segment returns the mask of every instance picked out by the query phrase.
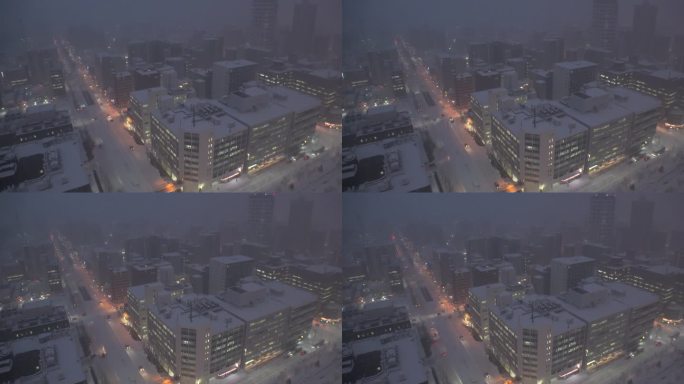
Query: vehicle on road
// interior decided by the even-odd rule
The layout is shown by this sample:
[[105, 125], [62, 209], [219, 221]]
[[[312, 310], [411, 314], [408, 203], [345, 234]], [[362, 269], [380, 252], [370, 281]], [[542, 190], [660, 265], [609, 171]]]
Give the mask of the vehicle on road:
[[113, 120], [112, 116], [111, 115], [107, 115], [106, 119], [108, 120], [106, 121], [112, 122]]
[[469, 150], [470, 149], [470, 145], [466, 143], [464, 147], [465, 147], [466, 150]]
[[142, 373], [140, 374], [145, 373], [145, 369], [141, 366], [139, 366], [139, 372]]

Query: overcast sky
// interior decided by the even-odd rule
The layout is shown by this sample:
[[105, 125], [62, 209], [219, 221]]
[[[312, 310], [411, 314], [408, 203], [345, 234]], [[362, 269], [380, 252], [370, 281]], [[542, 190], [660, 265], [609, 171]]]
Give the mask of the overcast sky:
[[[234, 193], [212, 194], [189, 193], [155, 194], [151, 193], [70, 194], [32, 193], [6, 194], [0, 197], [0, 205], [3, 213], [0, 217], [0, 228], [8, 228], [16, 225], [18, 219], [25, 230], [35, 222], [48, 223], [60, 223], [73, 220], [87, 220], [106, 223], [145, 220], [149, 222], [170, 223], [178, 223], [186, 227], [197, 225], [210, 227], [224, 221], [246, 222], [248, 194]], [[282, 193], [276, 195], [275, 221], [286, 222], [289, 214], [289, 200], [301, 196], [314, 201], [314, 225], [325, 230], [339, 228], [341, 219], [340, 194], [308, 194]]]
[[[591, 194], [577, 194], [533, 193], [515, 194], [493, 193], [451, 193], [447, 194], [343, 194], [343, 229], [355, 228], [361, 220], [366, 223], [385, 222], [401, 224], [411, 220], [434, 223], [452, 223], [457, 220], [480, 221], [531, 226], [536, 225], [557, 224], [561, 222], [573, 222], [582, 225], [586, 222]], [[670, 229], [683, 229], [684, 200], [680, 194], [617, 194], [616, 205], [616, 220], [621, 223], [629, 220], [631, 201], [642, 197], [655, 201], [655, 223]]]
[[[592, 0], [420, 0], [351, 0], [343, 2], [344, 28], [357, 28], [359, 24], [370, 30], [377, 28], [399, 30], [406, 26], [434, 26], [451, 27], [455, 26], [472, 27], [486, 31], [495, 31], [500, 29], [554, 30], [570, 25], [588, 28], [591, 20]], [[657, 30], [670, 34], [684, 33], [684, 24], [682, 20], [684, 13], [684, 0], [650, 0], [651, 4], [659, 5]], [[644, 0], [619, 0], [619, 26], [630, 27], [632, 23], [634, 5]]]
[[[159, 30], [174, 30], [180, 28], [184, 30], [202, 29], [211, 32], [221, 31], [224, 27], [229, 25], [246, 27], [251, 21], [251, 0], [60, 0], [56, 1], [42, 0], [0, 0], [0, 53], [4, 50], [2, 45], [10, 45], [21, 31], [43, 35], [58, 33], [68, 26], [83, 24], [100, 27], [105, 30], [121, 30], [125, 33], [128, 25], [158, 26]], [[341, 26], [341, 0], [307, 0], [318, 5], [317, 16], [317, 29], [326, 33], [335, 32], [339, 33]], [[288, 26], [292, 25], [293, 5], [303, 0], [279, 0], [279, 25]]]

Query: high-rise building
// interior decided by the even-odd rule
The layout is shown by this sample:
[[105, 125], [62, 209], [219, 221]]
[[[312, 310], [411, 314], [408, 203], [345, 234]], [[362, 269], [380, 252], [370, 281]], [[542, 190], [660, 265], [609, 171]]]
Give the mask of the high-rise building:
[[477, 287], [470, 288], [468, 292], [466, 310], [468, 324], [485, 343], [485, 345], [489, 345], [489, 312], [490, 308], [496, 305], [498, 300], [506, 300], [502, 295], [505, 291], [505, 285], [498, 282]]
[[453, 82], [453, 91], [451, 95], [453, 102], [454, 106], [459, 109], [467, 109], [469, 105], [470, 101], [470, 96], [475, 90], [475, 84], [473, 76], [469, 73], [460, 73], [454, 77]]
[[209, 265], [209, 294], [220, 294], [232, 287], [239, 285], [240, 280], [244, 278], [252, 275], [254, 268], [255, 260], [249, 257], [241, 255], [233, 256], [221, 256], [211, 258]]
[[643, 252], [649, 250], [649, 240], [654, 229], [653, 226], [653, 218], [655, 203], [652, 201], [642, 198], [633, 201], [631, 205], [629, 228], [628, 248], [635, 252]]
[[230, 61], [222, 61], [213, 63], [212, 72], [212, 85], [211, 90], [212, 98], [216, 99], [220, 99], [231, 93], [239, 91], [245, 83], [255, 80], [256, 76], [257, 64], [248, 60], [234, 60]]
[[550, 264], [551, 272], [550, 282], [551, 280], [550, 291], [551, 295], [558, 295], [566, 292], [576, 286], [582, 280], [593, 276], [596, 265], [595, 260], [584, 256], [574, 256], [570, 257], [561, 257], [552, 259]]
[[557, 63], [553, 66], [553, 99], [558, 100], [579, 91], [582, 86], [597, 79], [597, 64], [587, 61], [574, 61]]
[[472, 92], [470, 96], [470, 105], [471, 111], [470, 115], [473, 121], [473, 125], [476, 134], [486, 146], [491, 147], [491, 114], [499, 110], [500, 106], [510, 105], [514, 102], [512, 98], [508, 96], [507, 90], [503, 88], [495, 88], [482, 91]]
[[610, 194], [593, 194], [590, 199], [589, 220], [589, 234], [591, 241], [604, 245], [611, 246], [613, 245], [615, 210], [615, 196]]
[[275, 33], [277, 28], [278, 16], [278, 0], [252, 0], [252, 17], [253, 39], [254, 44], [259, 47], [269, 49], [274, 49], [276, 45], [276, 37]]
[[302, 197], [298, 197], [290, 202], [288, 224], [288, 238], [289, 246], [292, 250], [296, 250], [302, 252], [308, 252], [310, 248], [310, 237], [312, 233], [312, 222], [313, 208], [314, 204], [312, 200], [308, 200]]
[[369, 280], [386, 280], [391, 265], [396, 262], [396, 250], [394, 244], [390, 243], [385, 244], [368, 245], [364, 249], [364, 264], [366, 268], [366, 273]]
[[564, 61], [565, 53], [565, 46], [563, 38], [550, 38], [543, 41], [543, 68], [548, 69], [553, 68], [556, 63]]
[[146, 68], [139, 68], [132, 72], [133, 76], [134, 90], [141, 90], [150, 88], [161, 87], [161, 80], [160, 73], [156, 69]]
[[294, 9], [292, 25], [292, 43], [291, 48], [293, 53], [304, 55], [311, 53], [313, 50], [313, 45], [315, 33], [317, 6], [307, 0], [295, 4]]
[[647, 0], [642, 3], [634, 6], [633, 24], [632, 24], [635, 48], [638, 55], [649, 55], [653, 52], [652, 45], [654, 41], [658, 8], [657, 6], [652, 4]]
[[125, 303], [127, 295], [127, 291], [130, 286], [130, 271], [124, 267], [111, 268], [109, 275], [109, 289], [108, 293], [110, 297], [111, 302], [116, 305]]
[[151, 112], [164, 107], [171, 106], [167, 89], [160, 87], [135, 91], [130, 93], [130, 99], [127, 116], [131, 118], [131, 124], [133, 129], [140, 139], [147, 145], [151, 145], [151, 135], [150, 131], [151, 117]]
[[210, 233], [205, 233], [200, 235], [200, 256], [198, 262], [205, 264], [209, 262], [213, 258], [221, 256], [221, 237], [219, 232], [212, 232]]
[[112, 97], [114, 101], [114, 105], [118, 108], [127, 108], [129, 104], [130, 97], [130, 93], [134, 90], [134, 84], [133, 77], [130, 72], [126, 71], [118, 72], [113, 74], [113, 80], [112, 89], [113, 87]]
[[600, 48], [611, 50], [615, 49], [616, 45], [618, 18], [618, 0], [593, 0], [593, 7], [591, 27], [594, 41], [593, 40], [593, 45]]
[[249, 195], [248, 199], [248, 215], [249, 231], [246, 237], [250, 240], [264, 245], [271, 245], [272, 239], [274, 208], [274, 195], [269, 193], [254, 193]]
[[151, 307], [155, 305], [161, 295], [163, 300], [164, 285], [162, 283], [157, 282], [148, 284], [128, 287], [125, 309], [126, 317], [132, 328], [141, 339], [146, 342], [148, 334], [148, 312]]
[[452, 288], [453, 303], [459, 306], [466, 304], [467, 299], [469, 290], [472, 286], [472, 274], [469, 268], [459, 268], [453, 271]]
[[491, 70], [477, 70], [474, 74], [475, 91], [480, 91], [497, 88], [501, 87], [501, 74], [499, 71]]

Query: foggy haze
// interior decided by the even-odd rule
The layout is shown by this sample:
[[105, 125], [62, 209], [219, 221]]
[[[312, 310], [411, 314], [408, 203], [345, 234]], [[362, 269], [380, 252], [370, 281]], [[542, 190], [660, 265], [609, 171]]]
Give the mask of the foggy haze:
[[[0, 4], [0, 52], [16, 49], [17, 37], [30, 37], [36, 45], [46, 44], [51, 41], [53, 35], [63, 33], [67, 27], [84, 25], [97, 28], [129, 38], [158, 37], [164, 32], [173, 38], [187, 39], [187, 33], [197, 29], [220, 34], [225, 27], [245, 28], [251, 24], [251, 2], [247, 0], [198, 0], [190, 2], [179, 0], [160, 0], [142, 1], [124, 0], [116, 2], [79, 0], [54, 2], [29, 0], [27, 1], [5, 1]], [[341, 24], [339, 0], [309, 0], [318, 5], [317, 30], [327, 34], [339, 34]], [[291, 27], [295, 0], [280, 0], [278, 9], [279, 27]]]
[[[563, 222], [571, 222], [581, 225], [585, 223], [589, 212], [589, 202], [592, 194], [488, 194], [443, 194], [433, 195], [427, 194], [365, 195], [361, 196], [349, 194], [343, 195], [344, 223], [345, 230], [356, 228], [358, 223], [386, 222], [398, 225], [415, 220], [436, 224], [460, 221], [485, 221], [505, 225], [533, 226], [542, 225], [556, 226]], [[680, 229], [684, 228], [681, 218], [684, 207], [684, 201], [676, 195], [650, 194], [617, 194], [616, 199], [616, 223], [623, 223], [629, 221], [630, 205], [633, 200], [644, 198], [655, 202], [654, 223], [658, 225]]]
[[[360, 28], [368, 32], [379, 30], [390, 31], [395, 33], [409, 27], [425, 26], [450, 30], [457, 26], [474, 28], [480, 31], [493, 32], [504, 29], [556, 32], [567, 26], [576, 26], [588, 30], [591, 18], [592, 0], [520, 0], [516, 1], [502, 0], [482, 0], [478, 1], [456, 0], [430, 0], [424, 1], [402, 0], [371, 0], [369, 1], [348, 1], [343, 4], [344, 24], [345, 32]], [[659, 6], [657, 32], [668, 34], [683, 34], [681, 18], [684, 13], [684, 2], [677, 0], [654, 0], [649, 3]], [[642, 3], [644, 0], [620, 0], [619, 5], [619, 28], [631, 25], [634, 5]]]

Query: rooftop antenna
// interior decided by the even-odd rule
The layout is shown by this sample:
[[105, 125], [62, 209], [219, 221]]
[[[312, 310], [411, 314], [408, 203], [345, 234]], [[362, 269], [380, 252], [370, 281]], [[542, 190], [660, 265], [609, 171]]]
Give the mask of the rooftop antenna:
[[533, 108], [533, 126], [536, 130], [536, 104]]
[[192, 118], [193, 128], [195, 128], [195, 121], [196, 123], [195, 114], [195, 106], [193, 103], [192, 110]]

